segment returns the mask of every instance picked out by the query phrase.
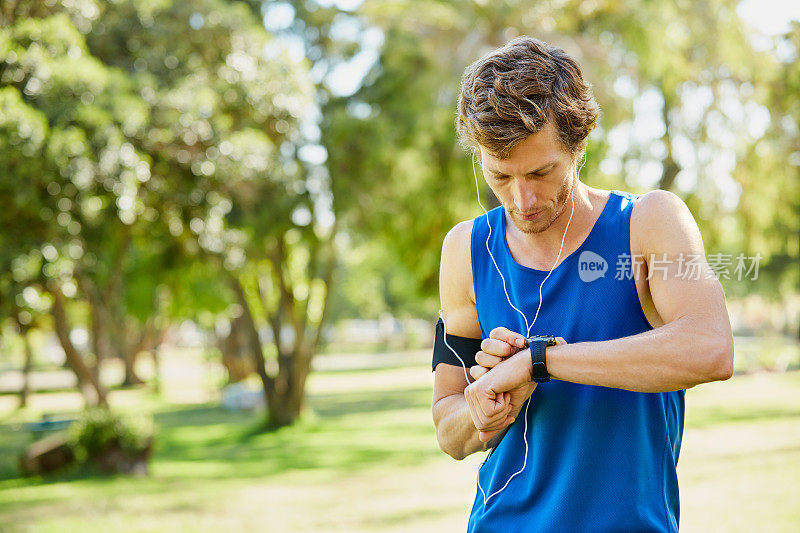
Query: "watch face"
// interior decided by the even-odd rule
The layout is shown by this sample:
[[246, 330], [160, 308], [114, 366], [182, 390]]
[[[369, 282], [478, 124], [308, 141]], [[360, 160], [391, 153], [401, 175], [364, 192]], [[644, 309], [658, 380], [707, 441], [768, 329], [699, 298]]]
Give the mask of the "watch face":
[[554, 336], [542, 335], [534, 335], [525, 339], [525, 345], [529, 347], [532, 341], [538, 340], [542, 340], [546, 341], [546, 346], [552, 346], [556, 345], [556, 339]]

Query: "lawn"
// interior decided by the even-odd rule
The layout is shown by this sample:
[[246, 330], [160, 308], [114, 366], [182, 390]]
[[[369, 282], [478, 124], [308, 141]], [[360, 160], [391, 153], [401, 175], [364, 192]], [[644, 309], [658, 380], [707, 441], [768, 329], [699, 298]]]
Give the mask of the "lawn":
[[[193, 394], [188, 386], [158, 398], [143, 389], [115, 390], [110, 401], [121, 408], [152, 412], [160, 429], [149, 478], [83, 478], [73, 473], [43, 480], [19, 478], [15, 456], [30, 439], [19, 424], [44, 410], [80, 405], [73, 392], [38, 394], [32, 408], [22, 412], [0, 411], [0, 531], [281, 531], [447, 532], [463, 530], [475, 489], [475, 472], [482, 457], [479, 453], [459, 463], [438, 450], [430, 416], [431, 376], [425, 351], [403, 354], [324, 356], [309, 382], [309, 411], [297, 425], [267, 434], [253, 433], [260, 416], [249, 413], [231, 413], [220, 408], [208, 383], [198, 377]], [[800, 524], [800, 387], [800, 371], [737, 376], [727, 382], [708, 384], [688, 390], [686, 428], [679, 467], [682, 506], [681, 531], [797, 531]]]

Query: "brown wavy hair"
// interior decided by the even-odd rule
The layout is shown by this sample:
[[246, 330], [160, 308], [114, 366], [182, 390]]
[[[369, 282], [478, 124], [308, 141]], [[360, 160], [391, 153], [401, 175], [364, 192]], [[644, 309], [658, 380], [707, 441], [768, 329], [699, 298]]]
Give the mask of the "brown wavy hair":
[[462, 78], [456, 121], [456, 127], [460, 144], [467, 150], [477, 149], [480, 145], [494, 156], [503, 159], [507, 158], [516, 145], [530, 135], [541, 130], [549, 119], [554, 122], [561, 142], [574, 156], [585, 149], [587, 137], [596, 124], [599, 114], [599, 109], [593, 97], [590, 84], [583, 80], [581, 69], [577, 62], [563, 50], [531, 37], [522, 36], [487, 54], [467, 68]]

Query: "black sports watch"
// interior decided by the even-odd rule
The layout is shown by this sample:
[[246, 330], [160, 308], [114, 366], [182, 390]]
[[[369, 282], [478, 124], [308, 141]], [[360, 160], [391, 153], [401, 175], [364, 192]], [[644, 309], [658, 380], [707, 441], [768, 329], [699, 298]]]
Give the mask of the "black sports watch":
[[547, 370], [546, 363], [546, 347], [557, 345], [555, 336], [539, 335], [535, 335], [525, 338], [525, 346], [529, 346], [530, 350], [532, 366], [531, 376], [533, 381], [537, 383], [542, 383], [550, 381], [550, 376]]

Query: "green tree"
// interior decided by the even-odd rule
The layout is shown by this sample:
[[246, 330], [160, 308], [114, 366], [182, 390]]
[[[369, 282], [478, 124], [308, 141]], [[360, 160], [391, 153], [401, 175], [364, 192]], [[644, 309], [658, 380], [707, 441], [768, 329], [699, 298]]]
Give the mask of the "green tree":
[[[65, 351], [70, 347], [67, 300], [82, 301], [89, 311], [95, 356], [109, 349], [124, 357], [131, 377], [134, 357], [152, 328], [152, 316], [179, 310], [195, 316], [206, 303], [218, 311], [220, 300], [235, 301], [251, 321], [251, 339], [274, 426], [291, 422], [300, 410], [304, 383], [320, 335], [333, 267], [334, 218], [323, 219], [327, 189], [319, 167], [303, 156], [308, 144], [298, 129], [310, 106], [313, 89], [303, 60], [292, 59], [289, 48], [270, 37], [243, 4], [201, 0], [190, 2], [138, 2], [92, 3], [43, 9], [36, 2], [19, 2], [4, 12], [2, 82], [13, 104], [41, 129], [39, 152], [23, 139], [6, 153], [13, 169], [29, 164], [33, 170], [7, 175], [8, 198], [23, 206], [31, 221], [29, 249], [41, 249], [45, 260], [35, 281], [52, 293], [53, 315]], [[258, 318], [266, 319], [276, 333], [277, 373], [268, 374], [256, 324]], [[215, 297], [186, 304], [187, 284], [200, 280], [218, 285]], [[294, 341], [280, 343], [283, 320], [291, 323]], [[217, 278], [212, 283], [205, 270], [192, 268], [194, 261], [216, 268]], [[18, 255], [26, 251], [9, 242], [7, 252]], [[159, 286], [171, 293], [165, 299], [157, 296]], [[8, 129], [28, 132], [14, 123]], [[218, 290], [220, 282], [232, 290]]]
[[[591, 137], [582, 177], [589, 185], [643, 191], [656, 187], [672, 190], [683, 197], [698, 219], [708, 252], [760, 252], [765, 259], [759, 282], [722, 281], [728, 290], [739, 294], [756, 290], [775, 293], [771, 287], [797, 287], [796, 276], [785, 267], [795, 257], [797, 228], [795, 194], [784, 194], [797, 180], [784, 163], [789, 152], [777, 146], [797, 137], [785, 125], [796, 122], [771, 101], [776, 90], [785, 91], [792, 62], [781, 66], [774, 53], [754, 48], [744, 22], [736, 15], [736, 0], [705, 0], [701, 2], [535, 2], [420, 2], [412, 0], [387, 4], [365, 2], [355, 13], [366, 27], [378, 26], [385, 37], [378, 61], [357, 92], [327, 106], [324, 125], [332, 178], [356, 175], [367, 181], [381, 181], [364, 201], [371, 207], [358, 213], [363, 236], [376, 239], [394, 252], [394, 258], [414, 271], [422, 294], [434, 294], [439, 248], [444, 232], [459, 220], [479, 214], [472, 198], [474, 184], [468, 158], [454, 147], [452, 123], [460, 75], [468, 63], [519, 34], [529, 34], [564, 48], [580, 60], [603, 111], [600, 124]], [[763, 179], [767, 167], [784, 166], [774, 179]], [[791, 100], [783, 93], [784, 106]]]

